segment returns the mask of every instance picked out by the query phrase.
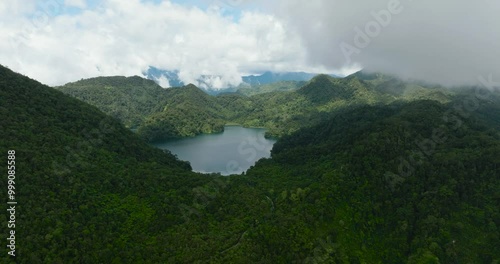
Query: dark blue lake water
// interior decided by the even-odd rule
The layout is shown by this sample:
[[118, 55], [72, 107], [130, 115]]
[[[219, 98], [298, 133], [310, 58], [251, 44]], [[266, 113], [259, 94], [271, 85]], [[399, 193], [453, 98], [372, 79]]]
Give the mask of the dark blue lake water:
[[181, 160], [189, 161], [194, 171], [204, 173], [218, 172], [223, 175], [240, 174], [254, 165], [257, 160], [270, 157], [270, 152], [276, 140], [264, 138], [265, 129], [255, 128], [245, 128], [238, 126], [226, 126], [224, 133], [212, 134], [205, 134], [190, 138], [178, 140], [155, 143], [155, 146], [162, 149], [167, 149], [178, 156]]

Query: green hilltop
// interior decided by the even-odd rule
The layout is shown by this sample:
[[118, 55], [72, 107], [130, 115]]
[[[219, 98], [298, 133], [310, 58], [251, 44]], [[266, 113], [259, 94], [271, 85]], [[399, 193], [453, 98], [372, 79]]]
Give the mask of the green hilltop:
[[273, 92], [278, 91], [284, 92], [285, 91], [291, 91], [296, 90], [303, 86], [307, 81], [279, 81], [268, 84], [248, 86], [242, 85], [234, 92], [236, 93], [248, 96]]
[[[115, 119], [106, 115], [94, 107], [0, 66], [0, 112], [3, 117], [1, 123], [0, 148], [4, 154], [11, 149], [16, 150], [16, 189], [19, 215], [17, 219], [16, 234], [18, 247], [17, 254], [17, 263], [92, 263], [134, 260], [146, 259], [152, 256], [143, 250], [138, 250], [137, 246], [148, 244], [155, 247], [154, 237], [166, 232], [169, 227], [180, 222], [178, 204], [192, 199], [191, 189], [215, 178], [209, 176], [193, 174], [189, 164], [150, 146], [124, 127]], [[7, 234], [7, 224], [0, 228], [1, 234]], [[11, 263], [3, 254], [1, 263]], [[6, 222], [6, 214], [1, 214], [2, 222]]]
[[[342, 79], [324, 75], [319, 75], [306, 83], [292, 83], [296, 86], [303, 85], [299, 88], [281, 88], [280, 83], [266, 86], [265, 91], [261, 93], [243, 92], [223, 94], [216, 96], [209, 95], [192, 84], [182, 87], [163, 89], [151, 81], [137, 77], [101, 77], [72, 83], [56, 88], [72, 96], [96, 106], [107, 114], [119, 118], [126, 126], [137, 128], [140, 136], [148, 141], [154, 141], [193, 136], [203, 133], [221, 132], [226, 123], [236, 123], [251, 127], [267, 127], [269, 136], [280, 137], [291, 133], [302, 127], [312, 125], [336, 110], [357, 105], [388, 103], [400, 100], [409, 101], [423, 99], [433, 99], [442, 102], [449, 101], [450, 95], [445, 89], [423, 87], [415, 84], [408, 84], [394, 78], [383, 76], [369, 80], [363, 80], [355, 75]], [[391, 89], [401, 91], [400, 94], [390, 93], [380, 87], [387, 87], [390, 82]], [[258, 91], [262, 88], [256, 88], [251, 91]]]
[[79, 99], [97, 107], [110, 116], [115, 117], [128, 127], [134, 128], [138, 126], [144, 121], [145, 117], [155, 112], [157, 109], [166, 98], [163, 88], [159, 86], [153, 81], [136, 76], [128, 77], [114, 76], [116, 77], [100, 77], [83, 80], [67, 84], [61, 87], [54, 87], [71, 96]]

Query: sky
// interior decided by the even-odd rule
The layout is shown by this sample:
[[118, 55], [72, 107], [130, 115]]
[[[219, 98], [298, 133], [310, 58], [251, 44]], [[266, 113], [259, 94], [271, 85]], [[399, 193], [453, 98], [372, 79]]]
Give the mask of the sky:
[[500, 8], [500, 2], [492, 0], [465, 1], [395, 0], [277, 0], [273, 1], [253, 0], [13, 0], [0, 2], [0, 64], [50, 85], [59, 85], [89, 77], [120, 75], [141, 75], [150, 66], [167, 70], [179, 70], [180, 79], [187, 83], [194, 82], [200, 75], [218, 75], [217, 88], [239, 84], [242, 74], [257, 74], [267, 71], [299, 71], [345, 75], [361, 69], [398, 75], [404, 78], [424, 80], [451, 86], [477, 83], [479, 77], [500, 79], [500, 19], [496, 14]]

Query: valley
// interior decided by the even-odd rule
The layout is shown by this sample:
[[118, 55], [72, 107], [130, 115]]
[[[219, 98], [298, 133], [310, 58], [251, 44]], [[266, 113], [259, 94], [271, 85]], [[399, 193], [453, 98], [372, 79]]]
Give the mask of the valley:
[[[241, 263], [245, 262], [282, 263], [325, 261], [336, 263], [449, 263], [460, 261], [475, 263], [492, 263], [500, 257], [495, 249], [499, 242], [497, 194], [500, 187], [498, 174], [500, 151], [500, 99], [496, 92], [477, 98], [474, 88], [451, 91], [438, 87], [425, 87], [378, 75], [366, 77], [360, 74], [338, 80], [319, 75], [296, 91], [277, 91], [249, 96], [231, 93], [212, 97], [193, 85], [165, 90], [148, 81], [135, 77], [98, 78], [90, 80], [96, 84], [68, 84], [63, 93], [0, 66], [0, 110], [3, 115], [1, 149], [15, 149], [19, 194], [19, 216], [16, 233], [20, 263], [139, 263]], [[170, 153], [153, 147], [147, 142], [168, 131], [166, 138], [178, 138], [219, 131], [231, 132], [223, 126], [230, 121], [250, 126], [264, 126], [279, 137], [272, 149], [270, 158], [261, 159], [242, 175], [223, 176], [219, 173], [200, 174], [192, 172], [193, 168]], [[434, 136], [437, 128], [444, 139], [426, 150], [417, 145]], [[472, 99], [477, 100], [476, 107], [465, 113], [455, 106]], [[138, 127], [138, 133], [131, 132], [130, 127]]]
[[367, 264], [500, 264], [500, 48], [499, 19], [500, 1], [413, 1], [383, 0], [335, 1], [276, 0], [272, 1], [214, 0], [39, 0], [33, 1], [0, 1], [0, 148], [1, 194], [4, 203], [0, 214], [1, 264]]

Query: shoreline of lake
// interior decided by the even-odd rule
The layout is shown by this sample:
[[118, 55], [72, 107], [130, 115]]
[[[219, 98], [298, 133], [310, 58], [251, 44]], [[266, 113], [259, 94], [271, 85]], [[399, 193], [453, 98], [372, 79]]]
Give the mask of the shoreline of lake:
[[271, 150], [277, 140], [265, 138], [265, 134], [266, 130], [262, 128], [247, 128], [240, 125], [230, 125], [224, 127], [224, 131], [219, 133], [201, 134], [193, 137], [170, 140], [152, 143], [153, 146], [162, 149], [167, 149], [181, 160], [189, 161], [192, 167], [193, 171], [203, 171], [207, 174], [214, 173], [219, 173], [223, 175], [227, 175], [240, 174], [247, 171], [255, 162], [261, 158], [269, 158]]

